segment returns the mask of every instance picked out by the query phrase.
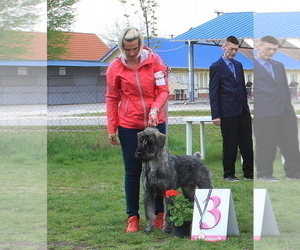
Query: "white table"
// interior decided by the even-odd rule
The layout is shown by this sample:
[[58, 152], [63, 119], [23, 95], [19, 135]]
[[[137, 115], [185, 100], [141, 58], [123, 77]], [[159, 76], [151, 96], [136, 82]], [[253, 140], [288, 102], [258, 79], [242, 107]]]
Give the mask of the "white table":
[[[186, 125], [186, 153], [187, 155], [191, 155], [193, 154], [192, 147], [193, 136], [192, 132], [192, 128], [193, 122], [199, 122], [200, 124], [200, 152], [202, 156], [202, 159], [205, 159], [205, 144], [204, 127], [204, 123], [207, 122], [212, 122], [212, 120], [211, 116], [201, 116], [197, 117], [187, 117], [182, 120], [185, 121]], [[298, 125], [298, 139], [300, 143], [300, 115], [297, 115]]]
[[205, 144], [204, 127], [204, 123], [207, 122], [212, 122], [212, 120], [211, 116], [199, 116], [197, 117], [187, 117], [182, 120], [186, 122], [186, 153], [187, 155], [191, 155], [193, 154], [192, 149], [192, 142], [193, 138], [192, 131], [192, 126], [193, 122], [199, 122], [200, 124], [200, 152], [202, 156], [202, 159], [205, 159]]

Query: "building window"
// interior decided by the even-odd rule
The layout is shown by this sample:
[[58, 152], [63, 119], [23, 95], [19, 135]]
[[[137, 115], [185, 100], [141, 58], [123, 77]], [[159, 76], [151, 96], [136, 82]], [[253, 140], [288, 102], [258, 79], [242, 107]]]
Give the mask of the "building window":
[[208, 88], [208, 73], [204, 72], [206, 73], [200, 73], [200, 88]]
[[60, 67], [59, 70], [59, 75], [66, 75], [66, 67]]
[[296, 81], [297, 83], [297, 74], [296, 73], [291, 75], [291, 79], [292, 81]]
[[18, 75], [27, 75], [27, 67], [18, 67]]

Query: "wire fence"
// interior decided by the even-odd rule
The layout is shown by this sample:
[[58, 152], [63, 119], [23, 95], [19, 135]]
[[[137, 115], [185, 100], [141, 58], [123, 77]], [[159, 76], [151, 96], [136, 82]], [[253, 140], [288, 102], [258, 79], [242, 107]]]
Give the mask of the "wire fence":
[[[90, 126], [101, 129], [105, 129], [107, 125], [106, 110], [106, 103], [96, 103], [94, 104], [85, 104], [63, 105], [48, 106], [48, 128], [59, 130], [63, 130], [67, 127], [84, 126], [86, 130]], [[203, 116], [210, 116], [209, 100], [199, 98], [199, 99], [192, 103], [187, 101], [182, 101], [173, 100], [169, 101], [166, 107], [168, 115], [167, 124], [168, 124], [167, 128], [168, 134], [176, 134], [177, 141], [169, 142], [169, 144], [173, 150], [186, 151], [186, 144], [182, 145], [182, 141], [185, 141], [186, 137], [186, 122], [183, 120], [188, 117]], [[194, 151], [199, 150], [200, 144], [200, 124], [194, 121], [193, 128], [193, 143]], [[212, 142], [213, 144], [213, 139], [217, 139], [218, 135], [210, 136], [211, 133], [216, 133], [209, 126], [205, 126], [205, 135], [206, 145], [208, 148]]]
[[[42, 99], [54, 100], [55, 97], [55, 103], [60, 103], [64, 105], [47, 105], [44, 103], [17, 104], [13, 105], [8, 104], [0, 106], [0, 127], [7, 129], [14, 127], [31, 128], [39, 126], [48, 126], [48, 129], [60, 131], [72, 127], [85, 127], [84, 130], [95, 129], [105, 129], [107, 125], [106, 112], [106, 105], [103, 101], [99, 102], [105, 95], [105, 88], [102, 86], [88, 86], [82, 85], [80, 86], [71, 86], [58, 93], [56, 88], [54, 96], [49, 85], [46, 93]], [[168, 115], [168, 133], [173, 135], [180, 140], [169, 141], [169, 146], [175, 150], [186, 151], [186, 145], [181, 142], [186, 140], [186, 125], [185, 118], [189, 117], [210, 116], [210, 107], [208, 95], [208, 89], [203, 89], [195, 90], [194, 94], [195, 98], [194, 102], [189, 101], [189, 92], [186, 88], [179, 90], [175, 90], [166, 107]], [[204, 131], [205, 149], [207, 150], [218, 140], [220, 140], [220, 127], [212, 126], [210, 122], [206, 122]], [[193, 152], [200, 149], [200, 126], [199, 122], [193, 122]], [[297, 111], [298, 109], [298, 89], [291, 88], [292, 97]], [[28, 93], [22, 95], [21, 85], [17, 88], [20, 93], [13, 95], [23, 101], [22, 96], [28, 98]], [[250, 89], [248, 97], [250, 108], [253, 109], [253, 91]], [[97, 96], [102, 96], [98, 100]]]
[[[170, 135], [176, 135], [174, 140], [168, 142], [170, 147], [173, 151], [186, 152], [186, 143], [182, 143], [182, 141], [186, 142], [186, 122], [183, 120], [188, 117], [203, 116], [210, 116], [210, 110], [208, 94], [208, 90], [195, 90], [195, 95], [196, 97], [194, 102], [189, 101], [187, 90], [181, 91], [170, 100], [165, 107], [168, 115], [167, 125], [167, 133]], [[88, 130], [92, 127], [98, 129], [106, 129], [107, 124], [106, 111], [106, 105], [104, 102], [98, 103], [85, 103], [79, 104], [74, 99], [74, 104], [64, 105], [48, 105], [48, 128], [57, 130], [57, 131], [72, 127], [76, 127], [80, 126], [83, 129]], [[219, 128], [214, 128], [209, 126], [205, 126], [205, 147], [209, 148], [214, 142], [220, 138]], [[193, 128], [193, 152], [198, 151], [200, 147], [200, 124], [194, 121]], [[64, 98], [62, 94], [60, 98]], [[56, 99], [57, 102], [61, 101]], [[73, 93], [72, 96], [76, 96]]]

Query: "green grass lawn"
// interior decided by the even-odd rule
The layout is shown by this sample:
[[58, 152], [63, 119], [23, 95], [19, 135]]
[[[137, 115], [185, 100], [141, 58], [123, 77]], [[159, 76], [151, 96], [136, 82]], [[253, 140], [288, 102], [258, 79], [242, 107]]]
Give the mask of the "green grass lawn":
[[[48, 239], [49, 249], [175, 249], [182, 249], [184, 244], [185, 249], [199, 249], [200, 245], [204, 249], [252, 249], [252, 182], [229, 183], [222, 181], [222, 176], [220, 156], [220, 137], [216, 137], [218, 142], [209, 148], [206, 163], [213, 173], [214, 184], [216, 188], [232, 188], [239, 224], [240, 236], [229, 237], [228, 241], [214, 243], [208, 242], [192, 241], [185, 239], [177, 239], [170, 235], [157, 230], [148, 235], [142, 232], [127, 235], [124, 231], [126, 223], [124, 185], [123, 181], [124, 171], [119, 146], [112, 146], [107, 143], [107, 135], [105, 130], [86, 132], [48, 132]], [[179, 125], [171, 131], [182, 131], [170, 136], [168, 141], [171, 152], [175, 154], [185, 154], [185, 126]], [[145, 229], [145, 224], [143, 203], [141, 198], [141, 226]], [[239, 175], [241, 169], [238, 167]]]
[[44, 132], [36, 131], [27, 132], [21, 131], [0, 131], [0, 168], [1, 172], [0, 177], [0, 249], [20, 249], [25, 250], [46, 249], [47, 235], [47, 140], [47, 134], [44, 129]]
[[[225, 242], [214, 242], [193, 241], [186, 239], [179, 239], [157, 230], [150, 234], [146, 234], [142, 232], [128, 234], [124, 232], [126, 222], [124, 184], [124, 169], [119, 146], [112, 146], [108, 144], [106, 130], [102, 129], [90, 131], [76, 131], [62, 132], [52, 131], [48, 132], [48, 249], [200, 249], [289, 249], [299, 249], [294, 247], [298, 243], [295, 237], [300, 231], [295, 225], [299, 219], [299, 208], [297, 200], [292, 197], [299, 192], [298, 182], [289, 182], [285, 180], [280, 163], [276, 168], [279, 174], [277, 176], [282, 179], [279, 186], [272, 182], [266, 186], [255, 182], [254, 186], [258, 188], [268, 188], [275, 214], [281, 233], [281, 237], [266, 237], [260, 242], [253, 243], [253, 194], [253, 181], [242, 181], [235, 183], [223, 182], [221, 158], [222, 141], [218, 129], [213, 126], [206, 130], [207, 143], [205, 163], [211, 171], [215, 188], [231, 188], [240, 232], [240, 236], [229, 236]], [[169, 127], [168, 145], [171, 153], [180, 155], [185, 153], [185, 125], [174, 125]], [[145, 228], [145, 221], [143, 203], [142, 199], [140, 200], [141, 226]], [[237, 176], [243, 179], [240, 165], [237, 161]], [[199, 142], [194, 139], [194, 148], [199, 148]], [[289, 213], [284, 212], [288, 205]], [[296, 217], [290, 217], [291, 212]], [[195, 127], [195, 133], [199, 129]]]

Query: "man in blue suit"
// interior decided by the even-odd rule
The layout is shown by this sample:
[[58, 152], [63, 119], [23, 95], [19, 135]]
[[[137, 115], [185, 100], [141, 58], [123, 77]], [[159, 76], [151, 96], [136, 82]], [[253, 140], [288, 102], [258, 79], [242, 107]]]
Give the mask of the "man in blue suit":
[[261, 38], [256, 47], [257, 53], [254, 62], [254, 132], [256, 140], [255, 159], [258, 180], [273, 182], [279, 180], [273, 174], [273, 166], [278, 146], [285, 160], [284, 167], [286, 177], [290, 179], [300, 179], [300, 158], [298, 137], [297, 120], [294, 109], [291, 102], [291, 97], [284, 65], [281, 63], [272, 59], [279, 47], [279, 41], [274, 37], [270, 36], [266, 36]]
[[237, 38], [233, 36], [229, 36], [222, 47], [224, 51], [223, 56], [217, 61], [213, 63], [210, 67], [209, 96], [210, 97], [211, 113], [214, 125], [221, 126], [221, 130], [223, 141], [223, 160], [224, 180], [234, 182], [239, 180], [235, 175], [235, 164], [237, 156], [237, 151], [239, 147], [243, 160], [242, 166], [244, 178], [248, 180], [253, 180], [253, 154], [252, 131], [252, 120], [247, 100], [247, 96], [243, 68], [242, 64], [234, 59], [239, 47], [239, 42]]

